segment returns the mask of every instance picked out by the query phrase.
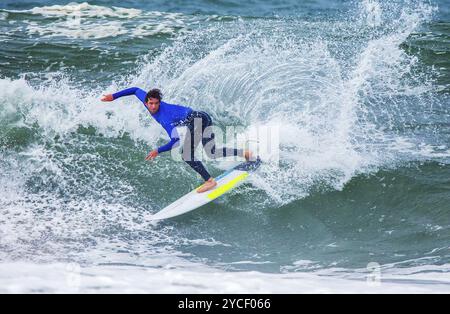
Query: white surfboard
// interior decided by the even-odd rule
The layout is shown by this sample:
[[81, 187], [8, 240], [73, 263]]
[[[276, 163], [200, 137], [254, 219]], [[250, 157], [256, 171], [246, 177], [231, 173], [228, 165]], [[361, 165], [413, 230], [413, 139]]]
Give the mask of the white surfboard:
[[258, 157], [257, 160], [245, 162], [223, 173], [223, 174], [216, 178], [217, 186], [212, 190], [202, 193], [198, 193], [196, 189], [187, 194], [149, 218], [151, 220], [162, 220], [175, 217], [187, 213], [200, 207], [216, 199], [244, 182], [247, 177], [249, 176], [250, 172], [255, 170], [261, 165], [261, 161]]

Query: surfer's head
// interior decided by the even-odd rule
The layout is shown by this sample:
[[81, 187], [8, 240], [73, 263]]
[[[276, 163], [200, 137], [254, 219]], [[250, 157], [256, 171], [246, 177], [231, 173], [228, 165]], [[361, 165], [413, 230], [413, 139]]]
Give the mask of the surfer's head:
[[145, 100], [146, 105], [149, 111], [153, 114], [154, 114], [159, 110], [160, 104], [162, 98], [162, 94], [160, 90], [158, 89], [151, 89], [147, 94]]

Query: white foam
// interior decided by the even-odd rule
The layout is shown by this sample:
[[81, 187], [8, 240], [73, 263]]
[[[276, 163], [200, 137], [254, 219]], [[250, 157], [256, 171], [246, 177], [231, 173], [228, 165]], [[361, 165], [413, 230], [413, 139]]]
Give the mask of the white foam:
[[110, 37], [115, 37], [129, 33], [129, 31], [125, 28], [121, 22], [113, 21], [100, 23], [96, 22], [93, 23], [83, 22], [75, 20], [71, 21], [67, 21], [55, 22], [45, 26], [35, 23], [29, 23], [27, 27], [27, 32], [31, 35], [37, 35], [40, 37], [64, 37], [76, 39], [100, 39]]
[[[29, 10], [15, 11], [10, 12], [30, 13], [48, 18], [50, 20], [23, 21], [26, 25], [25, 29], [29, 35], [37, 35], [43, 38], [63, 37], [73, 39], [100, 39], [125, 35], [129, 37], [141, 37], [157, 35], [173, 35], [182, 30], [186, 29], [191, 23], [195, 23], [202, 19], [201, 17], [190, 16], [186, 16], [180, 13], [169, 13], [154, 11], [145, 12], [137, 9], [133, 9], [92, 5], [86, 2], [80, 3], [73, 2], [66, 5], [59, 5], [36, 7]], [[19, 27], [18, 31], [23, 28]]]
[[[0, 102], [5, 104], [6, 111], [2, 111], [2, 114], [24, 112], [24, 119], [20, 122], [31, 127], [35, 122], [47, 136], [51, 137], [57, 134], [62, 135], [76, 131], [80, 125], [85, 126], [93, 126], [101, 133], [107, 136], [115, 137], [127, 132], [134, 140], [142, 140], [152, 144], [162, 135], [162, 129], [153, 122], [153, 128], [148, 127], [152, 122], [141, 102], [134, 98], [123, 99], [112, 103], [102, 103], [100, 99], [102, 92], [106, 93], [109, 91], [92, 91], [84, 94], [80, 91], [71, 87], [69, 81], [65, 80], [55, 81], [50, 86], [32, 87], [23, 79], [16, 80], [0, 79]], [[111, 87], [111, 92], [118, 89], [116, 87]]]
[[108, 17], [112, 17], [124, 19], [134, 18], [139, 16], [143, 11], [136, 9], [131, 9], [116, 7], [107, 7], [95, 5], [92, 5], [86, 2], [80, 3], [72, 2], [65, 5], [56, 5], [50, 6], [36, 7], [26, 11], [25, 12], [42, 15], [46, 17], [64, 17], [68, 16], [89, 17], [103, 18]]
[[363, 14], [365, 14], [365, 18], [367, 22], [367, 24], [371, 27], [376, 27], [381, 25], [382, 21], [382, 9], [379, 2], [378, 1], [370, 0], [363, 0], [361, 3]]
[[29, 293], [33, 292], [48, 293], [167, 293], [171, 294], [180, 293], [253, 293], [260, 294], [283, 293], [382, 293], [445, 293], [449, 291], [450, 279], [438, 271], [419, 274], [399, 275], [383, 275], [380, 282], [365, 279], [346, 279], [318, 273], [268, 274], [256, 272], [225, 272], [203, 267], [196, 267], [189, 269], [181, 269], [169, 267], [164, 269], [138, 266], [93, 266], [83, 267], [76, 264], [53, 264], [41, 265], [26, 263], [1, 263], [0, 268], [0, 293]]
[[[144, 70], [142, 75], [136, 81], [152, 81], [156, 79], [146, 74], [158, 73], [158, 80], [165, 84], [166, 93], [183, 103], [191, 103], [214, 114], [215, 119], [226, 115], [232, 119], [249, 123], [253, 126], [265, 126], [276, 125], [281, 131], [280, 145], [287, 151], [282, 151], [281, 158], [284, 163], [283, 167], [274, 171], [270, 168], [262, 169], [264, 180], [272, 189], [267, 191], [271, 198], [285, 203], [302, 196], [320, 176], [324, 176], [333, 187], [340, 188], [358, 171], [371, 162], [371, 156], [360, 155], [351, 144], [351, 132], [355, 125], [355, 115], [345, 110], [352, 112], [355, 105], [344, 92], [346, 88], [338, 65], [328, 52], [324, 43], [318, 42], [303, 44], [293, 43], [289, 41], [270, 43], [264, 38], [255, 37], [252, 33], [233, 38], [210, 52], [203, 58], [191, 64], [187, 63], [190, 59], [182, 55], [186, 51], [167, 52]], [[173, 68], [172, 62], [161, 58], [172, 58], [172, 53], [183, 56], [176, 66], [177, 71], [176, 80], [168, 80], [164, 74], [165, 68]], [[294, 147], [295, 151], [288, 151], [287, 147]], [[336, 170], [336, 175], [326, 173]]]
[[0, 12], [0, 20], [4, 20], [3, 21], [7, 19], [9, 15], [8, 12]]

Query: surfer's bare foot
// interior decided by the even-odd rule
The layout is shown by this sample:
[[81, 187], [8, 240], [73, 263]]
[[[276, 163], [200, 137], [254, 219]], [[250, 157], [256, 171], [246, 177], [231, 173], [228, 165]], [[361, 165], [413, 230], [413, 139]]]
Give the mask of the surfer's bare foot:
[[211, 178], [207, 181], [198, 189], [197, 190], [198, 193], [203, 193], [212, 189], [216, 186], [217, 186], [217, 182], [212, 178]]
[[253, 156], [253, 154], [250, 150], [246, 150], [245, 152], [244, 150], [244, 156], [246, 160], [247, 161], [251, 160]]

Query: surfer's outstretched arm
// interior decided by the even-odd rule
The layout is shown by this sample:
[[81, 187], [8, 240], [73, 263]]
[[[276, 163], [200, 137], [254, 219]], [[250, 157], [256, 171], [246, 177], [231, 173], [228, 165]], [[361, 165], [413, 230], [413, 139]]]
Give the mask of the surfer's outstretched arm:
[[152, 160], [154, 159], [161, 153], [169, 151], [179, 145], [179, 141], [180, 139], [178, 133], [175, 128], [174, 130], [173, 128], [171, 137], [169, 142], [152, 151], [147, 155], [146, 160]]
[[158, 153], [161, 153], [169, 151], [176, 145], [179, 140], [178, 138], [171, 138], [171, 140], [166, 144], [162, 146], [157, 149]]
[[126, 96], [135, 95], [141, 102], [145, 103], [145, 98], [147, 93], [143, 90], [139, 88], [135, 87], [131, 87], [133, 88], [128, 88], [124, 90], [111, 94], [104, 95], [101, 99], [102, 101], [106, 102], [115, 100], [121, 97]]
[[150, 152], [147, 156], [145, 160], [147, 161], [155, 159], [159, 154], [165, 152], [169, 151], [177, 144], [178, 144], [179, 139], [177, 138], [171, 138], [171, 140], [166, 144], [162, 146], [157, 149]]

